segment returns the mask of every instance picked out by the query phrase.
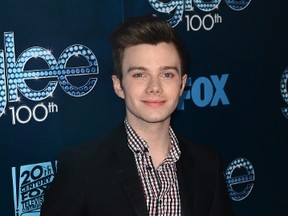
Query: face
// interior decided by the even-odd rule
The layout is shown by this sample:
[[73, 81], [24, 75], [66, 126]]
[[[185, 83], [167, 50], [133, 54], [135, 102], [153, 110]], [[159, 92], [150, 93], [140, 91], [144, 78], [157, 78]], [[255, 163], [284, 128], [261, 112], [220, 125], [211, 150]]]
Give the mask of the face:
[[182, 93], [186, 83], [187, 75], [181, 76], [181, 66], [179, 56], [173, 44], [163, 42], [156, 45], [143, 44], [127, 48], [124, 52], [122, 68], [123, 77], [122, 80], [122, 86], [120, 81], [116, 76], [112, 76], [114, 89], [116, 93], [119, 97], [124, 99], [126, 107], [126, 116], [130, 124], [134, 122], [157, 123], [166, 122], [170, 123], [170, 116], [175, 109], [178, 103], [178, 100]]

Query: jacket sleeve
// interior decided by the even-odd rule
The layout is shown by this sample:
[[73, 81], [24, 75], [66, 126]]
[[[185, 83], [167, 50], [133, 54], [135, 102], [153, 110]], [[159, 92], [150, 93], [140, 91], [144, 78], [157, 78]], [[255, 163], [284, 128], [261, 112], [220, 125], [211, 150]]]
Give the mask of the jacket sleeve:
[[85, 215], [83, 212], [84, 198], [85, 200], [84, 185], [83, 180], [84, 176], [82, 172], [81, 165], [81, 160], [79, 156], [72, 151], [67, 151], [61, 155], [58, 161], [58, 165], [57, 172], [53, 181], [50, 187], [46, 191], [44, 197], [44, 202], [41, 207], [41, 216], [81, 216]]
[[231, 199], [229, 197], [226, 185], [226, 182], [224, 177], [222, 160], [219, 157], [218, 162], [218, 170], [217, 174], [215, 187], [214, 194], [212, 201], [211, 211], [209, 216], [233, 216], [232, 203]]
[[178, 165], [178, 169], [177, 169], [180, 193], [182, 202], [183, 215], [210, 216], [232, 216], [233, 214], [231, 203], [231, 199], [229, 198], [223, 171], [223, 164], [219, 154], [210, 147], [206, 145], [199, 144], [185, 140], [180, 139], [181, 155]]

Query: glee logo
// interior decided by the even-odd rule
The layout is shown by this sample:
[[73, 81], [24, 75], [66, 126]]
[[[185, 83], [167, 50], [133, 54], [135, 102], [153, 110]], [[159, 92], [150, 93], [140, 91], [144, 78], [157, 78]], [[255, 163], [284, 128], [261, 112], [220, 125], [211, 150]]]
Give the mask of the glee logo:
[[[287, 105], [288, 103], [288, 67], [287, 67], [284, 72], [282, 76], [280, 85], [281, 93], [283, 99], [286, 103]], [[280, 110], [282, 110], [282, 112], [287, 119], [288, 119], [288, 107], [284, 107]]]
[[[98, 74], [98, 65], [97, 60], [93, 52], [88, 47], [78, 44], [71, 45], [64, 50], [57, 61], [50, 51], [42, 47], [37, 46], [31, 47], [22, 52], [16, 60], [15, 53], [15, 49], [14, 32], [4, 32], [4, 46], [5, 50], [0, 50], [0, 117], [5, 111], [5, 109], [8, 102], [15, 102], [20, 100], [18, 93], [20, 92], [24, 97], [32, 101], [41, 101], [52, 95], [58, 83], [67, 94], [74, 97], [81, 97], [89, 93], [94, 87], [97, 81], [95, 74]], [[25, 66], [28, 61], [37, 58], [41, 58], [47, 63], [48, 69], [25, 70]], [[71, 67], [66, 67], [67, 63], [71, 57], [78, 57], [81, 56], [85, 58], [87, 62], [87, 66]], [[86, 76], [89, 75], [87, 83], [82, 86], [74, 86], [69, 82], [68, 78], [72, 76], [76, 77], [81, 76]], [[47, 85], [42, 89], [34, 89], [27, 85], [26, 81], [37, 80], [41, 80], [47, 80]], [[12, 107], [11, 109], [15, 115], [17, 114]]]
[[[238, 158], [236, 159], [230, 163], [226, 170], [225, 176], [227, 185], [228, 192], [230, 196], [231, 199], [235, 201], [241, 201], [248, 197], [252, 190], [254, 185], [255, 177], [255, 171], [253, 166], [250, 161], [245, 158]], [[239, 190], [238, 186], [242, 185], [243, 189]]]
[[[182, 19], [184, 11], [190, 12], [188, 11], [195, 11], [194, 6], [200, 10], [204, 12], [210, 12], [216, 9], [218, 9], [221, 2], [221, 0], [174, 0], [164, 3], [158, 0], [148, 0], [151, 6], [158, 12], [167, 14], [171, 14], [175, 11], [173, 16], [168, 20], [167, 20], [171, 26], [175, 27]], [[208, 31], [212, 29], [216, 23], [222, 23], [222, 17], [218, 14], [210, 15], [212, 14], [206, 14], [203, 18], [198, 15], [189, 16], [189, 15], [185, 16], [187, 23], [187, 31], [194, 30], [192, 31], [197, 31], [202, 28]], [[227, 6], [235, 11], [240, 11], [246, 8], [250, 4], [251, 0], [225, 0]]]

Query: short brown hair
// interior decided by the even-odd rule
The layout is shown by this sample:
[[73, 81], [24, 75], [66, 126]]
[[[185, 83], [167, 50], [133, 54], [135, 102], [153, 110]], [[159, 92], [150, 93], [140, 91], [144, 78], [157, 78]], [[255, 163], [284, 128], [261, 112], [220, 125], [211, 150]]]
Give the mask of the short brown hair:
[[184, 48], [182, 42], [172, 27], [168, 24], [166, 20], [150, 15], [144, 16], [132, 17], [125, 20], [125, 22], [114, 31], [111, 36], [112, 51], [114, 62], [114, 72], [117, 77], [122, 81], [122, 65], [123, 57], [125, 49], [134, 46], [142, 44], [147, 44], [156, 45], [161, 42], [172, 43], [175, 47], [179, 55], [181, 63], [181, 74], [185, 73], [185, 62], [186, 60]]

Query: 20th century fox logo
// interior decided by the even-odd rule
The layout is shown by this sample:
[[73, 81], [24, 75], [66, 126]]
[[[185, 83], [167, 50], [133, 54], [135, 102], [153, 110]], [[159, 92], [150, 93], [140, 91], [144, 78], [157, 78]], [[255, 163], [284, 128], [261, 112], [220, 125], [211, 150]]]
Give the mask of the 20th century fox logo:
[[13, 166], [12, 170], [13, 190], [14, 200], [15, 216], [39, 216], [41, 206], [44, 201], [44, 192], [53, 180], [56, 172], [56, 163], [48, 162], [44, 162], [42, 163], [25, 165], [18, 168]]

